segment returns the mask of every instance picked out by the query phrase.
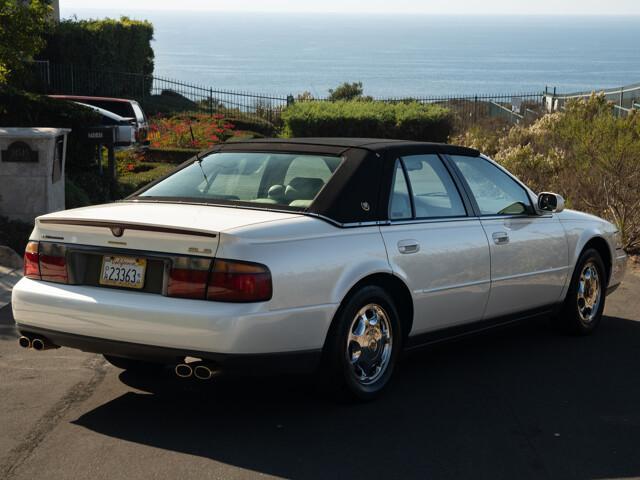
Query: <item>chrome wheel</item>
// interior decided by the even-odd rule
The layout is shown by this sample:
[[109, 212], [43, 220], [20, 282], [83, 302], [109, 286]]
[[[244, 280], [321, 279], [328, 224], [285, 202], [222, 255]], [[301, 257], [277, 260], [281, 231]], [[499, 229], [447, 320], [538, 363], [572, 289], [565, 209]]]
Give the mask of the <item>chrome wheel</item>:
[[357, 382], [363, 385], [369, 385], [375, 383], [385, 372], [390, 362], [393, 342], [391, 325], [388, 315], [381, 306], [373, 303], [365, 306], [358, 311], [350, 326], [346, 349], [346, 354], [351, 373]]
[[602, 296], [602, 288], [600, 279], [596, 265], [590, 261], [584, 266], [579, 278], [577, 294], [577, 301], [578, 313], [582, 322], [586, 324], [590, 324], [596, 316], [599, 309]]

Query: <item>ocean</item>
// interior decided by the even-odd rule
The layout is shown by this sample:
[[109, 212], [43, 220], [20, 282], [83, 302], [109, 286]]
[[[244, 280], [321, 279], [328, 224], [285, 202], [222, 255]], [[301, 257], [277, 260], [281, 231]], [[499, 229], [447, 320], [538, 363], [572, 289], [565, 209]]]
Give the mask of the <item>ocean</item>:
[[144, 11], [68, 10], [62, 9], [64, 18], [76, 13], [78, 18], [112, 17], [124, 13], [133, 18], [146, 19], [154, 24], [155, 75], [215, 88], [283, 95], [308, 91], [315, 96], [325, 96], [329, 89], [343, 82], [362, 81], [366, 94], [378, 97], [401, 97], [457, 94], [532, 93], [555, 87], [560, 92], [591, 90], [640, 82], [640, 17], [596, 16], [452, 16], [356, 14], [290, 14]]

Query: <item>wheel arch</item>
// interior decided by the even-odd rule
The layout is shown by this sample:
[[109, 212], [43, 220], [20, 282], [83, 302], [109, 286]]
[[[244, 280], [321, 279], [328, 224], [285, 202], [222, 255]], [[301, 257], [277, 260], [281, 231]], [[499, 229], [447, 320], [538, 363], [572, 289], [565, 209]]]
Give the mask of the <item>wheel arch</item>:
[[324, 346], [330, 336], [336, 323], [336, 319], [340, 314], [345, 304], [357, 291], [366, 286], [377, 286], [383, 288], [392, 298], [399, 315], [399, 319], [402, 326], [403, 334], [403, 338], [407, 338], [412, 328], [413, 323], [414, 311], [413, 298], [410, 290], [403, 280], [391, 273], [383, 272], [378, 272], [367, 275], [356, 282], [347, 292], [343, 297], [338, 308], [335, 313], [325, 339]]
[[594, 236], [589, 239], [584, 245], [580, 251], [577, 258], [580, 258], [583, 252], [590, 248], [595, 249], [600, 255], [605, 265], [606, 273], [606, 281], [605, 286], [608, 285], [609, 280], [611, 276], [613, 261], [612, 255], [610, 249], [609, 244], [606, 239], [600, 236]]

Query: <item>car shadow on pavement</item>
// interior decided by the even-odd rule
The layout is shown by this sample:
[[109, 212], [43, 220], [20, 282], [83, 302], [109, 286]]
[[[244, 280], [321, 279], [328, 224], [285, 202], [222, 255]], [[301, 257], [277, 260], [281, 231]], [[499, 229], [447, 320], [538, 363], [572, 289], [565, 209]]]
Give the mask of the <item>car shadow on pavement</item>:
[[407, 358], [390, 390], [378, 400], [367, 404], [342, 404], [318, 394], [310, 379], [227, 379], [208, 384], [137, 376], [124, 372], [119, 376], [126, 385], [154, 394], [130, 392], [79, 417], [74, 424], [111, 437], [206, 458], [258, 472], [290, 478], [592, 478], [632, 477], [640, 475], [640, 322], [610, 316], [594, 336], [578, 338], [564, 336], [541, 324], [526, 324], [432, 348]]

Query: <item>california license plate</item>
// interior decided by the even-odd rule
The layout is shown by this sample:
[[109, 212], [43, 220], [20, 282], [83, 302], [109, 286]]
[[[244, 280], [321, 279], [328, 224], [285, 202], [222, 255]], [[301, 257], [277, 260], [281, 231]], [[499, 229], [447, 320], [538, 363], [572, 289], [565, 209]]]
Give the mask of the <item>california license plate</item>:
[[101, 273], [99, 281], [100, 285], [105, 285], [136, 289], [143, 289], [147, 262], [146, 259], [122, 256], [104, 256], [102, 263]]

